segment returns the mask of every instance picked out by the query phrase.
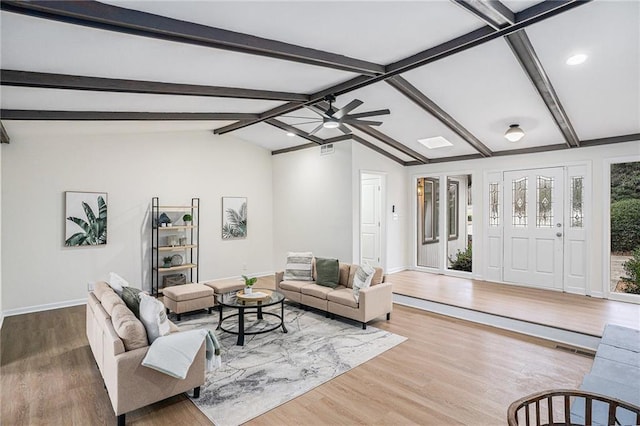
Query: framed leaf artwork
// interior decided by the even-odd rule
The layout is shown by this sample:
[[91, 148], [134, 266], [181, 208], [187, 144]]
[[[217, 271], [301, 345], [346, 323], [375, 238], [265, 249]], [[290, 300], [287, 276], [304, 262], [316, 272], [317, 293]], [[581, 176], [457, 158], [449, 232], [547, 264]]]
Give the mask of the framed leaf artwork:
[[89, 246], [106, 245], [107, 241], [107, 193], [65, 191], [65, 235], [64, 246], [74, 247], [81, 246]]
[[222, 197], [222, 239], [239, 239], [246, 238], [247, 234], [247, 197]]

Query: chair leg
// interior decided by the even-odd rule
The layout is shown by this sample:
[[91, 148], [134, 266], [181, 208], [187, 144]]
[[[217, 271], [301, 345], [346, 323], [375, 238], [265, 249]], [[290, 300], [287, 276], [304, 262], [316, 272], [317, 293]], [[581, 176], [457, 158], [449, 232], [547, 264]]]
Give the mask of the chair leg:
[[364, 321], [362, 324], [362, 329], [365, 330], [366, 330], [367, 325]]
[[390, 313], [387, 313], [386, 315], [386, 319], [389, 320], [390, 320]]
[[120, 414], [122, 415], [117, 416], [117, 425], [120, 426], [125, 426], [125, 414]]
[[194, 394], [193, 398], [196, 399], [200, 397], [200, 386], [194, 388]]
[[166, 308], [166, 315], [169, 315], [170, 313], [170, 309], [168, 308]]
[[177, 313], [176, 312], [177, 320], [178, 321], [182, 320], [181, 319], [181, 314]]

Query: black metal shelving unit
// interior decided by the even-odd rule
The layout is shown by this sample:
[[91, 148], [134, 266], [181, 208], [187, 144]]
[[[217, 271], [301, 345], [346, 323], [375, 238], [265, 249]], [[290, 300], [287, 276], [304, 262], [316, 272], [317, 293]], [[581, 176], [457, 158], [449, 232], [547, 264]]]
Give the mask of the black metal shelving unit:
[[[151, 259], [151, 275], [152, 279], [151, 288], [153, 296], [158, 296], [162, 293], [163, 285], [160, 279], [167, 274], [183, 271], [187, 273], [187, 282], [199, 282], [199, 232], [200, 198], [191, 198], [191, 205], [160, 205], [159, 197], [153, 197], [151, 209], [152, 226], [151, 239], [152, 254]], [[164, 268], [162, 259], [164, 254], [184, 254], [183, 263]], [[159, 219], [162, 213], [166, 213], [172, 219], [172, 226], [160, 226]], [[189, 226], [183, 223], [182, 218], [185, 213], [191, 214], [193, 220]], [[176, 245], [167, 242], [172, 235], [178, 238], [186, 238], [182, 242]]]

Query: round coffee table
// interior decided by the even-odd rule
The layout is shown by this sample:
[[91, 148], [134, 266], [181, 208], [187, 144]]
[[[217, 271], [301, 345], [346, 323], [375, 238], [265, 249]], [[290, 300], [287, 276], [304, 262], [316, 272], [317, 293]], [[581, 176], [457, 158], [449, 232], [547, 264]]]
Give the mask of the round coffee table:
[[[219, 302], [220, 306], [220, 320], [217, 328], [229, 333], [238, 335], [237, 345], [244, 346], [244, 336], [266, 333], [277, 329], [281, 327], [284, 333], [288, 332], [284, 323], [284, 295], [274, 290], [255, 288], [253, 293], [260, 292], [269, 293], [269, 296], [255, 301], [238, 298], [237, 294], [220, 298]], [[277, 318], [279, 322], [265, 329], [254, 331], [245, 331], [245, 314], [257, 314], [257, 319], [262, 320], [264, 315], [268, 315]], [[223, 323], [227, 320], [238, 316], [238, 331], [230, 329], [224, 327]], [[273, 312], [263, 312], [263, 308], [275, 305], [280, 304], [280, 314]], [[223, 307], [231, 308], [238, 312], [223, 317]]]

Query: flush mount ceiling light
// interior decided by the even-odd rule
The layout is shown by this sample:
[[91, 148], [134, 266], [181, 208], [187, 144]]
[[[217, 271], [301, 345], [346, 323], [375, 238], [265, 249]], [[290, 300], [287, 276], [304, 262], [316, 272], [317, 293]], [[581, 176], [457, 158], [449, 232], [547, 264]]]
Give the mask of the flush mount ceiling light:
[[522, 139], [525, 135], [524, 131], [520, 128], [518, 124], [511, 124], [508, 130], [505, 132], [504, 137], [511, 142], [517, 142]]
[[581, 64], [585, 62], [588, 57], [586, 54], [580, 53], [581, 54], [576, 54], [571, 56], [566, 60], [566, 64], [568, 65], [572, 65], [572, 66]]
[[426, 148], [431, 149], [443, 148], [444, 147], [453, 146], [453, 144], [445, 138], [441, 136], [436, 137], [421, 139], [417, 141], [426, 147]]

